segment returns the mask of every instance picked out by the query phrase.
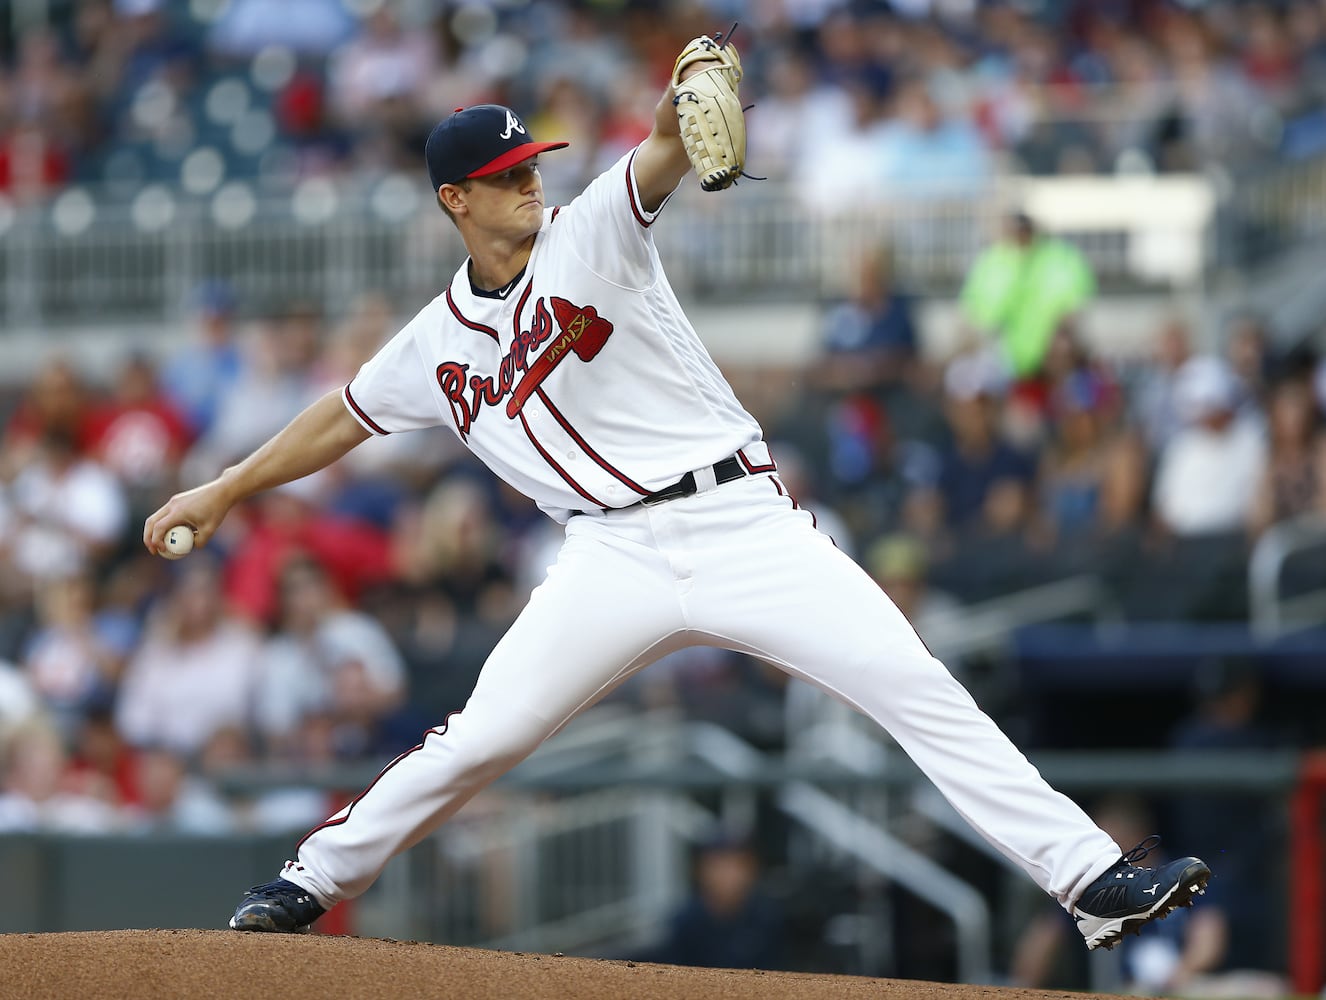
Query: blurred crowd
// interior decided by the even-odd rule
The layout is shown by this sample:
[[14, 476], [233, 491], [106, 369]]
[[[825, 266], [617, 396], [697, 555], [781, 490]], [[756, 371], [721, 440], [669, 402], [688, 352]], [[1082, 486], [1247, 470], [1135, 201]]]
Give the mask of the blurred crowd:
[[[455, 107], [496, 100], [525, 113], [537, 135], [572, 140], [571, 150], [547, 162], [549, 188], [571, 191], [644, 136], [676, 53], [689, 37], [739, 24], [736, 39], [745, 60], [752, 174], [793, 181], [809, 200], [836, 207], [842, 192], [936, 194], [976, 191], [1002, 169], [1041, 174], [1246, 169], [1271, 159], [1310, 156], [1326, 147], [1326, 4], [1318, 0], [1045, 0], [1017, 3], [1000, 0], [688, 0], [551, 2], [418, 0], [73, 0], [15, 9], [0, 31], [0, 193], [27, 201], [81, 182], [127, 196], [156, 181], [202, 196], [237, 177], [278, 191], [308, 177], [372, 177], [403, 168], [414, 173], [429, 125]], [[829, 164], [836, 184], [822, 184]]]
[[[280, 191], [308, 177], [365, 178], [418, 169], [423, 135], [450, 108], [493, 99], [525, 111], [536, 136], [571, 139], [572, 148], [542, 163], [550, 190], [572, 191], [645, 135], [677, 49], [691, 36], [740, 24], [753, 173], [789, 181], [813, 204], [832, 211], [866, 192], [971, 193], [1005, 170], [1039, 173], [1236, 170], [1326, 150], [1326, 1], [1167, 3], [1160, 0], [950, 0], [621, 3], [328, 0], [74, 0], [48, 3], [41, 21], [0, 24], [0, 199], [43, 199], [78, 183], [128, 195], [158, 180], [200, 196], [237, 177]], [[105, 371], [53, 354], [30, 382], [0, 394], [0, 831], [292, 831], [319, 823], [338, 802], [304, 786], [232, 795], [227, 781], [251, 768], [313, 769], [388, 760], [463, 703], [484, 660], [540, 580], [560, 541], [560, 529], [476, 464], [446, 429], [370, 440], [332, 468], [244, 503], [207, 547], [176, 563], [146, 555], [141, 522], [173, 492], [206, 480], [262, 443], [311, 401], [346, 382], [400, 324], [402, 304], [365, 292], [343, 316], [296, 299], [265, 310], [216, 280], [196, 288], [173, 354], [130, 354]], [[1246, 621], [1248, 551], [1271, 526], [1326, 511], [1326, 364], [1253, 311], [1230, 314], [1209, 331], [1178, 310], [1150, 330], [1148, 357], [1104, 357], [1084, 335], [1097, 278], [1080, 249], [1014, 214], [954, 291], [962, 331], [942, 358], [924, 350], [919, 303], [900, 283], [887, 245], [861, 258], [843, 300], [823, 303], [818, 356], [806, 369], [727, 373], [763, 426], [788, 489], [891, 596], [938, 653], [966, 608], [1030, 587], [1087, 575], [1101, 584], [1106, 612], [1124, 622]], [[631, 708], [667, 707], [726, 726], [761, 748], [779, 749], [822, 704], [779, 672], [748, 658], [704, 647], [673, 655], [612, 696]], [[751, 859], [719, 843], [709, 896], [679, 917], [669, 962], [696, 946], [707, 964], [760, 964], [764, 957], [713, 955], [713, 923], [750, 918]], [[1175, 736], [1175, 745], [1258, 747], [1251, 715]]]
[[[316, 821], [327, 804], [315, 795], [238, 813], [202, 778], [256, 762], [309, 766], [388, 759], [464, 701], [484, 659], [541, 578], [560, 540], [560, 528], [478, 466], [446, 429], [370, 440], [333, 468], [250, 500], [235, 511], [209, 546], [175, 563], [148, 555], [141, 545], [141, 521], [174, 491], [205, 480], [257, 447], [313, 399], [348, 382], [401, 319], [381, 297], [365, 293], [342, 318], [297, 301], [262, 316], [245, 310], [222, 281], [198, 287], [189, 329], [170, 356], [127, 355], [113, 371], [92, 371], [54, 355], [0, 414], [0, 827], [103, 829], [154, 822], [190, 827]], [[936, 360], [920, 352], [914, 300], [894, 284], [887, 251], [862, 258], [853, 295], [822, 310], [821, 352], [812, 367], [780, 377], [731, 373], [765, 428], [786, 486], [938, 646], [966, 606], [1027, 587], [1087, 573], [1103, 581], [1116, 614], [1127, 621], [1217, 621], [1245, 619], [1248, 547], [1273, 523], [1326, 510], [1325, 377], [1309, 347], [1278, 355], [1268, 326], [1253, 314], [1231, 316], [1216, 351], [1201, 351], [1178, 313], [1154, 332], [1154, 356], [1122, 366], [1093, 355], [1077, 331], [1094, 289], [1090, 265], [1071, 244], [1043, 234], [1021, 214], [973, 263], [960, 297], [965, 337], [954, 355]], [[671, 706], [730, 727], [761, 747], [781, 748], [801, 704], [781, 673], [719, 650], [695, 649], [643, 673], [616, 697], [639, 707]]]

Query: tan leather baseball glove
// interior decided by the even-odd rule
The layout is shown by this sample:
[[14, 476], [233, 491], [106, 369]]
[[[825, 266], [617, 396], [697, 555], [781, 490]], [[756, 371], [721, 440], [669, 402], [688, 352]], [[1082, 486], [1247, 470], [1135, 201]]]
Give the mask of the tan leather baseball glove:
[[[743, 73], [739, 55], [734, 45], [718, 36], [699, 36], [689, 42], [678, 57], [671, 77], [682, 140], [703, 190], [713, 191], [727, 188], [742, 174], [746, 156], [746, 137], [744, 116], [737, 91]], [[714, 60], [711, 65], [682, 80], [683, 72], [692, 64]]]

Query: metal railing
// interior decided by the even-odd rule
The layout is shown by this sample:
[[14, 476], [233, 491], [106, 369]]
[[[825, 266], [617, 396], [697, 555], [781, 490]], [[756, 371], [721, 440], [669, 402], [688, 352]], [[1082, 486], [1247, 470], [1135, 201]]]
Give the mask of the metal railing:
[[1248, 259], [1278, 252], [1300, 241], [1326, 236], [1326, 158], [1318, 157], [1304, 162], [1280, 165], [1244, 179], [1232, 187], [1226, 200], [1222, 225], [1230, 247], [1241, 251], [1229, 262], [1236, 265], [1246, 263]]
[[1016, 630], [1024, 626], [1086, 616], [1101, 623], [1119, 619], [1119, 610], [1110, 593], [1098, 577], [1088, 574], [1080, 574], [928, 616], [924, 623], [924, 639], [939, 659], [964, 656], [978, 652], [1002, 651]]
[[[370, 189], [339, 190], [326, 180], [310, 181], [290, 195], [269, 194], [235, 181], [207, 198], [190, 198], [161, 184], [149, 185], [126, 203], [77, 187], [45, 204], [16, 207], [0, 198], [0, 321], [9, 331], [66, 325], [172, 321], [179, 316], [195, 283], [208, 277], [229, 279], [242, 301], [257, 311], [304, 298], [337, 313], [360, 291], [382, 291], [409, 313], [437, 294], [465, 256], [455, 229], [406, 177], [389, 177]], [[1215, 200], [1210, 183], [1196, 176], [1154, 178], [1006, 178], [960, 197], [918, 197], [903, 191], [862, 191], [849, 208], [825, 212], [806, 202], [799, 186], [769, 182], [709, 196], [685, 184], [654, 229], [674, 286], [681, 296], [728, 301], [752, 298], [816, 299], [841, 293], [850, 285], [861, 250], [887, 245], [893, 250], [899, 284], [920, 295], [953, 295], [975, 255], [996, 236], [1002, 216], [1015, 206], [1030, 210], [1046, 229], [1072, 237], [1092, 259], [1103, 287], [1197, 289], [1209, 258]]]
[[[869, 753], [862, 762], [800, 762], [757, 753], [714, 727], [700, 727], [682, 742], [703, 750], [684, 761], [648, 753], [639, 759], [615, 755], [565, 771], [516, 769], [432, 838], [395, 860], [359, 904], [359, 932], [463, 944], [569, 951], [650, 928], [684, 892], [682, 869], [669, 867], [668, 852], [698, 838], [715, 818], [692, 800], [697, 791], [739, 796], [771, 791], [790, 815], [842, 853], [906, 887], [912, 880], [942, 887], [965, 943], [960, 975], [970, 981], [983, 981], [985, 903], [923, 856], [918, 857], [843, 802], [845, 795], [897, 791], [907, 800], [929, 785], [913, 763], [895, 749]], [[30, 932], [122, 927], [216, 927], [229, 912], [238, 889], [279, 864], [290, 848], [287, 837], [66, 836], [50, 835], [0, 836], [0, 932]], [[1119, 790], [1259, 796], [1272, 808], [1283, 807], [1301, 780], [1304, 759], [1293, 752], [1125, 753], [1060, 752], [1033, 755], [1032, 761], [1055, 787], [1080, 795]], [[163, 878], [189, 884], [190, 892], [165, 898], [132, 890]], [[358, 770], [317, 777], [331, 787], [356, 787]], [[1319, 846], [1320, 816], [1313, 812], [1303, 829], [1303, 844]], [[1301, 992], [1315, 992], [1321, 984], [1304, 973]], [[674, 742], [680, 730], [664, 727], [658, 739]], [[1299, 907], [1289, 919], [1322, 918]]]
[[[1264, 532], [1255, 544], [1249, 560], [1248, 577], [1251, 628], [1259, 639], [1271, 639], [1291, 630], [1323, 625], [1326, 621], [1326, 587], [1320, 586], [1305, 593], [1287, 595], [1282, 592], [1285, 569], [1291, 558], [1326, 546], [1326, 517], [1308, 515], [1273, 525]], [[1326, 579], [1326, 574], [1317, 574], [1319, 584]]]
[[685, 895], [687, 844], [706, 820], [684, 797], [657, 790], [603, 789], [549, 801], [513, 791], [488, 793], [418, 848], [399, 857], [356, 905], [354, 924], [358, 933], [525, 951], [586, 951], [610, 942], [646, 939], [663, 923]]

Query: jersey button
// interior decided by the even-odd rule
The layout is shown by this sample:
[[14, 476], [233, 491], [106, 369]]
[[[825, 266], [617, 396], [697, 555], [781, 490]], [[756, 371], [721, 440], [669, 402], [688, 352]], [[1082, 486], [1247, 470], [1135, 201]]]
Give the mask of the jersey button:
[[567, 452], [567, 459], [573, 461], [577, 459], [578, 453], [574, 450], [572, 450]]

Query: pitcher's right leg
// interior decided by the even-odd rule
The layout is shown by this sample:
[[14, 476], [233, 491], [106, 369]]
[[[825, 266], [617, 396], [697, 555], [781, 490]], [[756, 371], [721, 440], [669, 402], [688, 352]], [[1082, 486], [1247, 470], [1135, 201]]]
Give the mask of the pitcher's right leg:
[[[420, 744], [393, 760], [361, 794], [299, 842], [297, 859], [286, 863], [281, 880], [305, 890], [322, 909], [360, 894], [375, 880], [391, 857], [419, 842], [486, 785], [531, 753], [543, 740], [629, 675], [683, 643], [680, 611], [665, 568], [654, 550], [624, 530], [597, 523], [580, 526], [575, 518], [556, 565], [488, 659], [465, 707], [425, 734]], [[275, 890], [257, 886], [235, 916], [241, 925], [244, 910], [261, 911]]]

